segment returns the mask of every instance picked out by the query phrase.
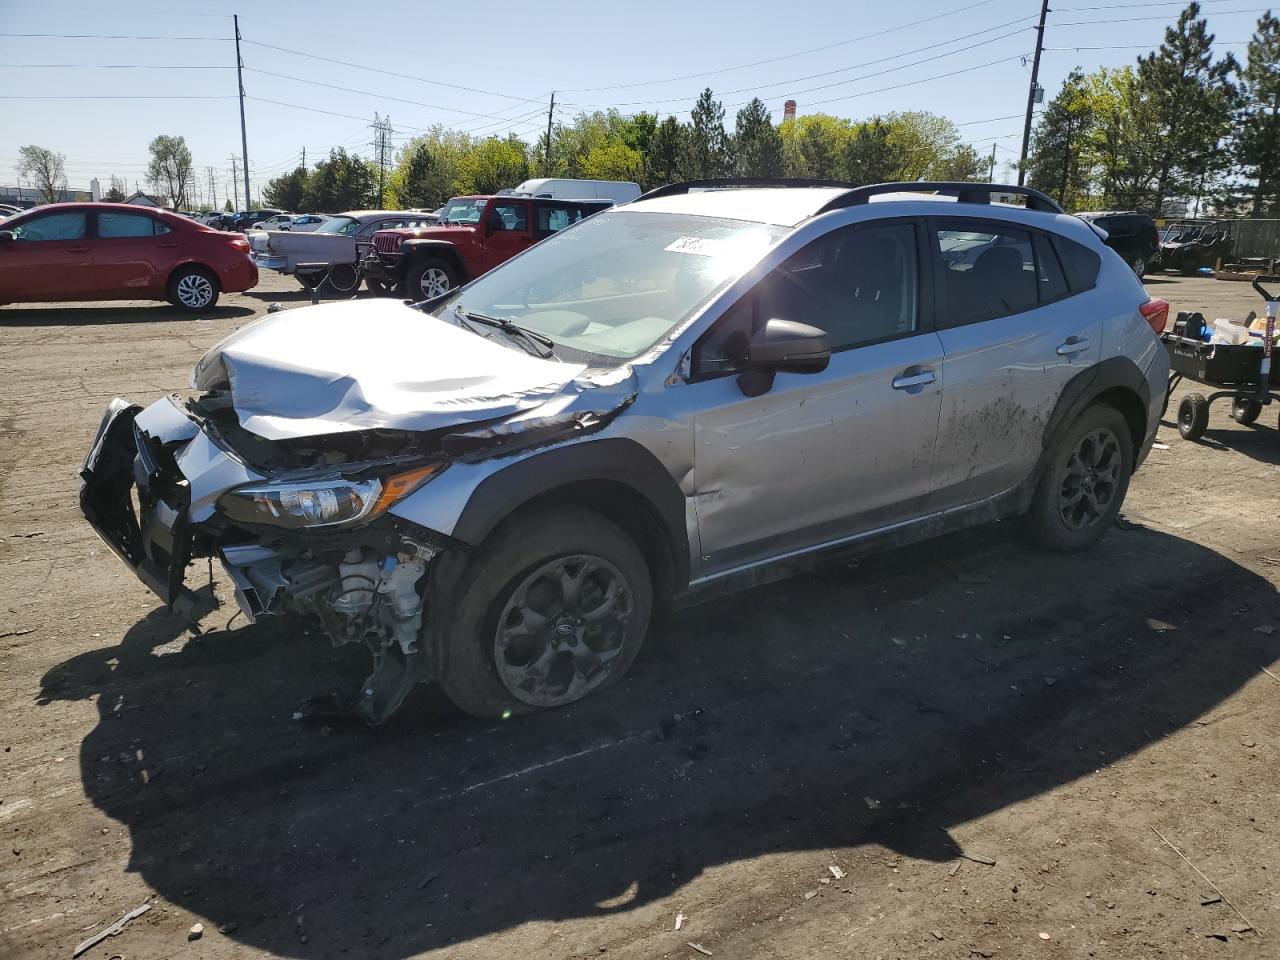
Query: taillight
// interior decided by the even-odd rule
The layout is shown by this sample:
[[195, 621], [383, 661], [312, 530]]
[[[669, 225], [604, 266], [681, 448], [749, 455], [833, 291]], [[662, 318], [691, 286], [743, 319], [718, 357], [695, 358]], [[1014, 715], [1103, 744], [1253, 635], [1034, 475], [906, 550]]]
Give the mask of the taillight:
[[248, 240], [238, 237], [229, 240], [229, 244], [232, 248], [244, 253], [248, 253], [250, 250], [250, 245]]
[[1140, 311], [1146, 321], [1157, 334], [1163, 333], [1168, 319], [1170, 304], [1165, 299], [1153, 298], [1139, 306]]

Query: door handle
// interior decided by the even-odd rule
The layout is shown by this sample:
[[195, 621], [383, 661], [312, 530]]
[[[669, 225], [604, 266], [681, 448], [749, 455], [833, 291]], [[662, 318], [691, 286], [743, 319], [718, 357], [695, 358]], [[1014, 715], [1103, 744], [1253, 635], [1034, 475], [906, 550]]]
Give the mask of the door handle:
[[928, 369], [923, 369], [913, 373], [902, 373], [891, 381], [892, 389], [901, 390], [934, 383], [937, 379], [935, 371]]
[[1075, 354], [1083, 352], [1089, 349], [1090, 344], [1089, 339], [1075, 336], [1071, 336], [1056, 348], [1057, 354], [1061, 356], [1071, 356]]

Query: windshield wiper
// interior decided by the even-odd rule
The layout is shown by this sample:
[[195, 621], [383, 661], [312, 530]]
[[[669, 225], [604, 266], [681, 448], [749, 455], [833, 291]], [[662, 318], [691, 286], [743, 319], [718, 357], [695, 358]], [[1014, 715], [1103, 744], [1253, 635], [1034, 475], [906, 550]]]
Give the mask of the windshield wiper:
[[454, 314], [465, 320], [496, 328], [525, 344], [531, 353], [544, 359], [553, 358], [554, 340], [521, 326], [506, 318], [494, 317], [466, 310], [460, 306], [455, 308]]

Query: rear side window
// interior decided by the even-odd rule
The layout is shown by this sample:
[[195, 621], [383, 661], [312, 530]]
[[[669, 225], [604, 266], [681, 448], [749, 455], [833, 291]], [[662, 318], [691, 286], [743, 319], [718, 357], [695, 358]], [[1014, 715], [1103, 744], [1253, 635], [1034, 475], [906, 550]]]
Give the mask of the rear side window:
[[981, 222], [945, 225], [934, 233], [942, 265], [943, 324], [950, 327], [1013, 315], [1035, 308], [1040, 301], [1031, 232], [1002, 224]]
[[157, 231], [157, 220], [145, 214], [106, 212], [99, 212], [98, 217], [98, 236], [103, 239], [149, 237], [161, 232], [168, 232], [167, 227]]
[[1053, 244], [1058, 253], [1065, 272], [1068, 284], [1072, 293], [1079, 293], [1093, 288], [1096, 284], [1101, 261], [1097, 254], [1080, 244], [1060, 236], [1054, 235]]
[[1067, 296], [1069, 292], [1065, 274], [1051, 243], [1045, 235], [1036, 234], [1032, 237], [1036, 261], [1036, 272], [1041, 304], [1049, 303]]

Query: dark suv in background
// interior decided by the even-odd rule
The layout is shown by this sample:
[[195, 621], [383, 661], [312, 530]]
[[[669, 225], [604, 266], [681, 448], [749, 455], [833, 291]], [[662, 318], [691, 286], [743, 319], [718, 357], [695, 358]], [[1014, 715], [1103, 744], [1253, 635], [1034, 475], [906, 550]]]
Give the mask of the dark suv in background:
[[1155, 222], [1151, 217], [1130, 211], [1094, 212], [1078, 214], [1081, 218], [1107, 232], [1107, 237], [1104, 242], [1121, 256], [1139, 278], [1143, 277], [1160, 249], [1160, 238]]

